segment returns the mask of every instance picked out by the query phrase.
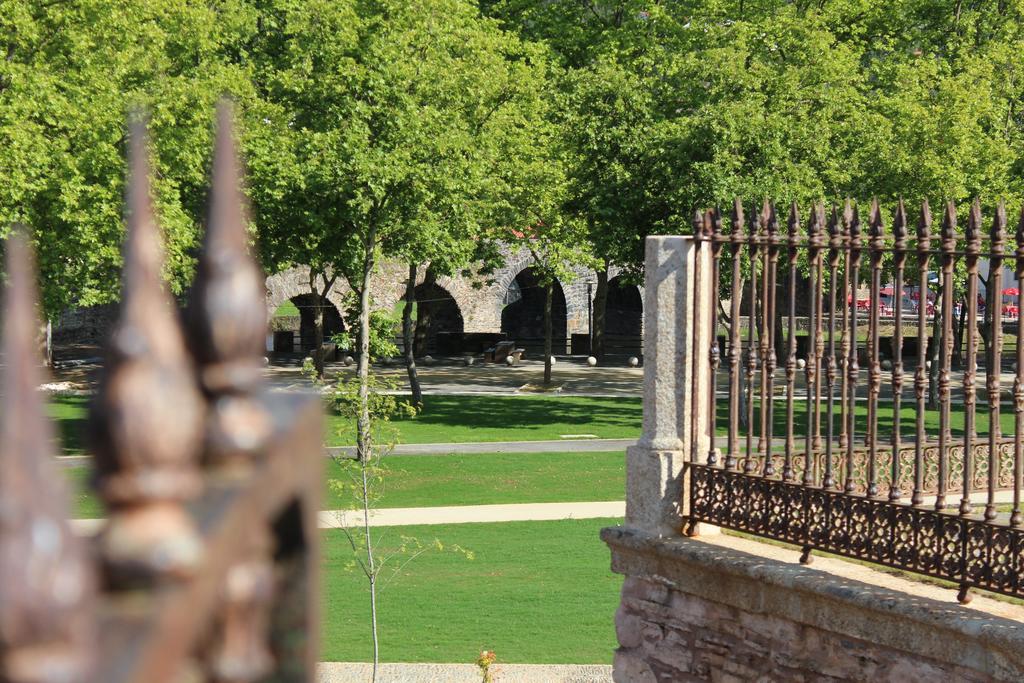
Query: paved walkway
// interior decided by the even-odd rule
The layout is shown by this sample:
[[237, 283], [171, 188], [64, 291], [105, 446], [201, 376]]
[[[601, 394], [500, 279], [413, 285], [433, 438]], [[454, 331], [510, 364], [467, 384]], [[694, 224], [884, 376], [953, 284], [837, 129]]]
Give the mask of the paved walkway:
[[[491, 667], [496, 683], [612, 683], [612, 667], [608, 665], [562, 665], [506, 664], [497, 663]], [[480, 669], [475, 664], [462, 664], [390, 663], [380, 665], [378, 669], [378, 682], [383, 683], [479, 683], [481, 679]], [[318, 683], [364, 683], [371, 678], [372, 665], [367, 663], [321, 662], [318, 668]]]
[[[371, 514], [370, 525], [374, 527], [421, 525], [526, 521], [547, 521], [556, 520], [625, 517], [625, 504], [622, 500], [594, 502], [539, 503], [401, 508], [385, 508], [373, 510]], [[363, 517], [360, 511], [333, 510], [319, 512], [319, 528], [328, 529], [363, 525]], [[93, 534], [98, 532], [104, 524], [104, 519], [72, 519], [72, 526], [81, 534]]]
[[[478, 362], [468, 367], [460, 365], [424, 365], [421, 360], [417, 365], [418, 374], [424, 394], [469, 395], [543, 395], [524, 391], [525, 386], [542, 384], [544, 364], [533, 360], [511, 367], [501, 364], [485, 364]], [[640, 397], [642, 392], [643, 369], [629, 367], [622, 363], [612, 366], [589, 367], [581, 360], [563, 361], [556, 363], [553, 370], [553, 382], [561, 395], [608, 397]], [[280, 390], [309, 390], [310, 384], [301, 374], [299, 368], [293, 365], [272, 365], [267, 370], [272, 386]], [[395, 378], [405, 394], [408, 380], [406, 370], [404, 364], [388, 367], [374, 366], [376, 376]], [[330, 363], [327, 369], [328, 379], [354, 376], [355, 366], [346, 367], [339, 363]]]
[[[625, 516], [625, 503], [620, 500], [599, 502], [537, 503], [485, 505], [376, 509], [371, 512], [370, 525], [376, 527], [427, 524], [444, 524], [555, 520], [621, 517]], [[336, 511], [321, 511], [319, 518], [320, 528], [337, 528], [343, 526], [359, 526], [363, 524], [362, 513], [357, 511]]]

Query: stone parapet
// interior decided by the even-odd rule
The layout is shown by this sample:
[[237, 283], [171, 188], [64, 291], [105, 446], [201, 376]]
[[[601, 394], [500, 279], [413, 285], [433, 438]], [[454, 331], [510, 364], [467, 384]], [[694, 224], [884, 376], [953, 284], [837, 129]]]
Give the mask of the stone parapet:
[[615, 681], [635, 683], [662, 681], [929, 681], [1024, 681], [1024, 608], [979, 596], [968, 607], [956, 604], [951, 590], [883, 573], [864, 566], [830, 558], [817, 558], [811, 567], [798, 564], [799, 552], [731, 536], [714, 536], [706, 539], [666, 538], [634, 528], [608, 528], [601, 537], [612, 549], [612, 570], [627, 576], [615, 622], [620, 649], [615, 654]]

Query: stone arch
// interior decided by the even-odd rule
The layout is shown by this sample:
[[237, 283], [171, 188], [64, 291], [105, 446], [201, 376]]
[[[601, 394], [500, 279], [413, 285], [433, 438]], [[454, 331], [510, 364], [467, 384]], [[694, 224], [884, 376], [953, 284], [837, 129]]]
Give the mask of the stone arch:
[[[270, 322], [273, 335], [273, 351], [278, 352], [295, 352], [308, 353], [316, 348], [316, 315], [315, 296], [309, 293], [293, 296], [289, 301], [296, 310], [297, 314], [273, 317]], [[345, 331], [346, 327], [338, 308], [327, 298], [321, 297], [323, 320], [323, 338], [326, 342], [334, 335]]]
[[435, 280], [421, 281], [415, 288], [416, 304], [416, 335], [414, 347], [416, 356], [430, 354], [453, 354], [461, 351], [461, 343], [465, 325], [461, 308], [452, 293]]
[[608, 296], [606, 305], [605, 352], [609, 354], [621, 354], [638, 355], [642, 349], [643, 327], [643, 304], [642, 287], [626, 282], [624, 276], [618, 275], [608, 279]]
[[[535, 355], [543, 352], [545, 289], [540, 284], [536, 269], [532, 266], [520, 270], [510, 282], [503, 295], [501, 321], [501, 331], [519, 346], [527, 349], [528, 354]], [[564, 353], [568, 342], [568, 310], [566, 296], [560, 283], [556, 280], [553, 287], [552, 306], [552, 332], [553, 350], [557, 353]]]
[[[267, 277], [265, 281], [267, 318], [269, 321], [280, 305], [296, 296], [310, 293], [309, 286], [309, 266], [298, 266]], [[350, 289], [344, 279], [339, 277], [326, 297], [339, 312], [344, 310], [344, 301], [345, 295]]]
[[[556, 282], [565, 300], [566, 312], [566, 341], [573, 333], [586, 333], [589, 305], [586, 281], [593, 274], [588, 270], [576, 267], [574, 279], [569, 283]], [[496, 321], [502, 320], [506, 299], [506, 294], [516, 279], [523, 272], [534, 267], [534, 258], [527, 248], [522, 248], [517, 251], [507, 253], [505, 266], [495, 273], [494, 284], [491, 289], [495, 314], [492, 318]]]

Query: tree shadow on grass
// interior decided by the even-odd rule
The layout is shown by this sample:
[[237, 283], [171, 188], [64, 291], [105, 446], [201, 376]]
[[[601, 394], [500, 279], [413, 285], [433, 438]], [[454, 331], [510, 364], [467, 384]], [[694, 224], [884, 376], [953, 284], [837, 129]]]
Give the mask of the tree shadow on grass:
[[86, 427], [89, 397], [83, 396], [54, 396], [49, 399], [49, 414], [54, 425], [58, 441], [56, 448], [58, 455], [81, 455], [86, 453]]
[[595, 426], [639, 432], [642, 418], [642, 406], [638, 398], [535, 397], [426, 396], [424, 410], [413, 418], [394, 420], [397, 425], [414, 422], [440, 427], [452, 426], [507, 430], [530, 430], [541, 426], [563, 424], [580, 428]]

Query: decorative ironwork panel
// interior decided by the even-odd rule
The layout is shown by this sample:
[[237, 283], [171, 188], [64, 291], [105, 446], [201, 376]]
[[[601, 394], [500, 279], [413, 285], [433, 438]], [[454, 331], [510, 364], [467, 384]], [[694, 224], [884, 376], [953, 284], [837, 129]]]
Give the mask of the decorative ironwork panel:
[[887, 566], [919, 573], [1024, 599], [1024, 586], [1020, 578], [1024, 569], [1024, 529], [995, 525], [977, 517], [963, 517], [956, 514], [793, 483], [693, 463], [689, 467], [692, 522], [704, 522], [783, 541], [807, 548], [870, 561]]

